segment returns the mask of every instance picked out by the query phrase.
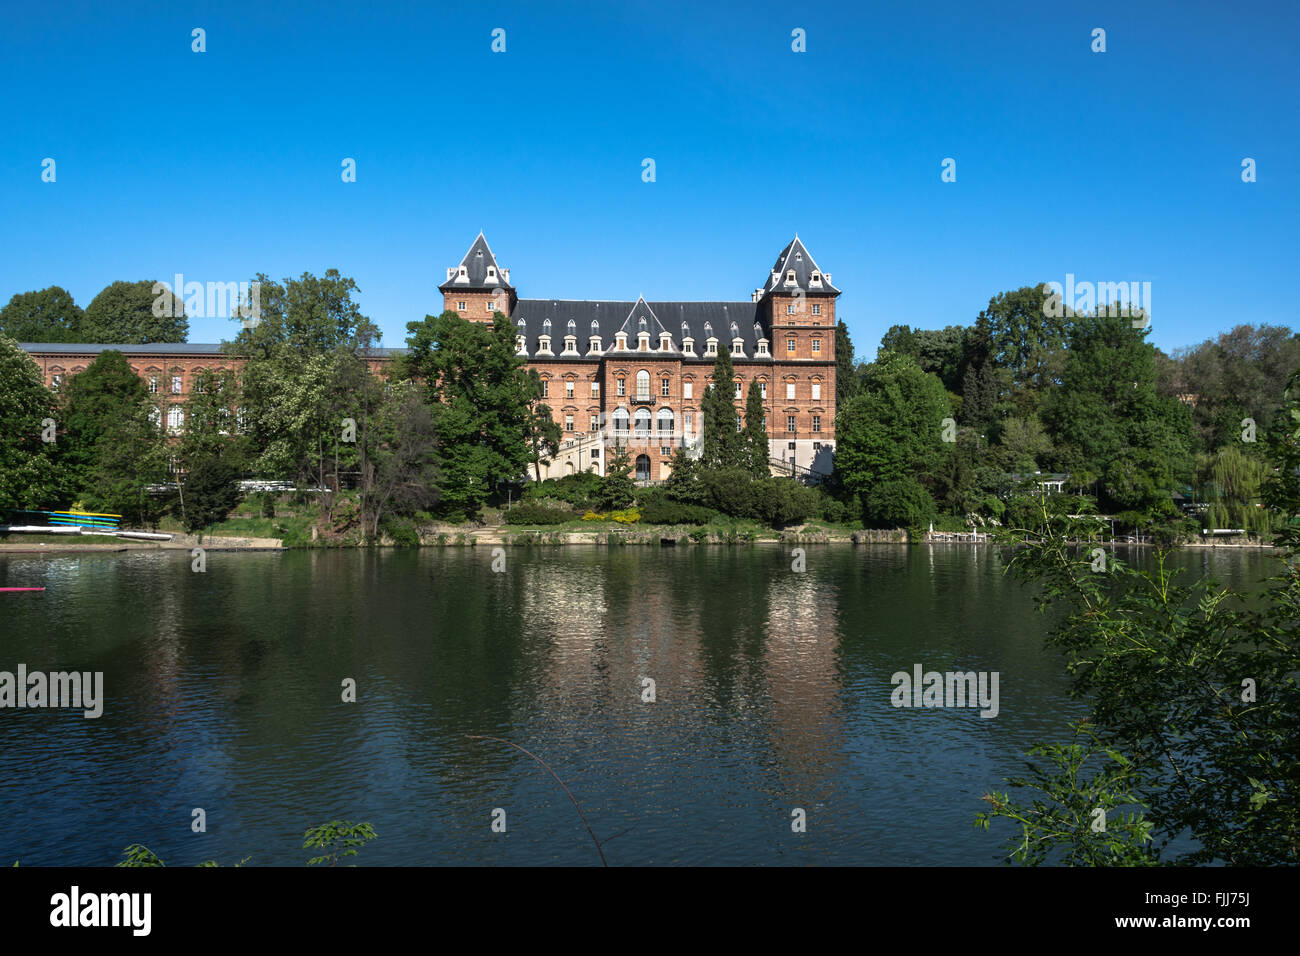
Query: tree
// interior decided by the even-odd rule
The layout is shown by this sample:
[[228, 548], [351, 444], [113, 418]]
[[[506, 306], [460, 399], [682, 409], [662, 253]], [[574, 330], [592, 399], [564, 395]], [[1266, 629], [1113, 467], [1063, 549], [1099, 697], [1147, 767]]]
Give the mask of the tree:
[[372, 535], [377, 537], [382, 516], [387, 512], [406, 514], [435, 505], [437, 501], [437, 471], [435, 463], [436, 438], [433, 415], [415, 383], [407, 381], [396, 384], [382, 407], [379, 426], [380, 440], [371, 458], [373, 475], [367, 483], [366, 508]]
[[[526, 425], [530, 459], [534, 465], [536, 480], [541, 482], [540, 466], [543, 460], [553, 457], [559, 447], [561, 439], [561, 431], [553, 416], [552, 410], [545, 404], [532, 404], [529, 410]], [[535, 371], [530, 370], [530, 377], [533, 381], [533, 391], [535, 396], [540, 396], [540, 388]]]
[[944, 420], [950, 416], [949, 397], [937, 377], [921, 371], [909, 357], [887, 353], [869, 369], [862, 391], [837, 415], [836, 466], [848, 491], [862, 496], [881, 483], [910, 479], [925, 485], [933, 484], [954, 446], [943, 440]]
[[1037, 285], [997, 294], [976, 321], [985, 323], [988, 328], [990, 356], [997, 367], [1008, 372], [1011, 395], [1022, 413], [1035, 411], [1042, 393], [1058, 381], [1065, 354], [1064, 348], [1070, 321], [1064, 309], [1056, 310], [1047, 307], [1048, 293], [1046, 285]]
[[202, 370], [192, 378], [190, 392], [184, 404], [184, 428], [179, 445], [179, 457], [182, 468], [188, 471], [199, 460], [207, 458], [221, 458], [241, 473], [246, 466], [248, 438], [236, 428], [234, 411], [241, 403], [239, 377], [231, 370]]
[[57, 502], [65, 493], [57, 456], [58, 445], [43, 440], [48, 424], [57, 421], [56, 400], [43, 383], [40, 370], [30, 356], [21, 350], [13, 339], [0, 334], [0, 521], [8, 509], [41, 509]]
[[1188, 411], [1175, 401], [1156, 394], [1154, 348], [1144, 340], [1149, 330], [1133, 328], [1130, 317], [1104, 314], [1077, 317], [1071, 332], [1069, 354], [1060, 387], [1048, 395], [1042, 416], [1055, 445], [1053, 464], [1066, 472], [1082, 468], [1102, 476], [1100, 489], [1102, 509], [1165, 512], [1171, 511], [1170, 494], [1176, 481], [1191, 478]]
[[82, 329], [84, 314], [69, 292], [58, 286], [52, 286], [42, 290], [15, 294], [4, 308], [0, 310], [0, 335], [8, 336], [18, 342], [33, 343], [67, 343], [84, 341]]
[[186, 477], [184, 484], [186, 507], [184, 523], [186, 530], [191, 533], [223, 521], [240, 500], [241, 495], [237, 480], [238, 474], [230, 464], [218, 456], [209, 456], [201, 459], [193, 465]]
[[609, 457], [597, 496], [599, 506], [604, 510], [625, 508], [632, 504], [636, 493], [636, 486], [630, 474], [634, 465], [624, 444], [620, 441], [616, 443], [613, 455]]
[[864, 514], [868, 523], [881, 528], [922, 528], [935, 514], [935, 503], [929, 492], [911, 477], [885, 481], [871, 487], [864, 496]]
[[85, 310], [82, 334], [88, 341], [111, 344], [177, 343], [186, 341], [188, 326], [183, 303], [161, 284], [150, 280], [135, 282], [114, 281], [96, 296]]
[[769, 464], [770, 454], [764, 405], [760, 383], [756, 380], [752, 380], [748, 390], [743, 430], [741, 434], [741, 445], [740, 454], [742, 465], [756, 478], [768, 478], [771, 472]]
[[440, 506], [451, 513], [474, 515], [501, 481], [514, 481], [525, 474], [529, 459], [530, 404], [535, 387], [522, 358], [516, 354], [514, 328], [501, 312], [494, 313], [492, 324], [468, 321], [450, 310], [437, 317], [428, 316], [422, 321], [409, 323], [407, 373], [424, 381], [437, 432]]
[[856, 363], [853, 345], [846, 322], [839, 320], [836, 327], [835, 340], [836, 375], [836, 409], [844, 406], [854, 393], [856, 385]]
[[734, 402], [734, 369], [729, 349], [723, 345], [718, 352], [709, 386], [701, 402], [703, 414], [703, 441], [702, 460], [706, 468], [724, 468], [742, 466], [741, 441], [739, 431], [736, 425], [736, 412]]
[[[100, 479], [107, 477], [103, 470], [105, 457], [118, 457], [111, 447], [114, 441], [125, 440], [133, 445], [148, 444], [150, 435], [159, 444], [163, 443], [161, 412], [152, 404], [144, 382], [131, 368], [122, 353], [115, 350], [105, 350], [85, 370], [66, 382], [61, 392], [64, 453], [64, 461], [74, 487], [85, 491], [93, 482], [92, 471], [98, 469]], [[129, 464], [121, 461], [121, 466], [129, 471]]]

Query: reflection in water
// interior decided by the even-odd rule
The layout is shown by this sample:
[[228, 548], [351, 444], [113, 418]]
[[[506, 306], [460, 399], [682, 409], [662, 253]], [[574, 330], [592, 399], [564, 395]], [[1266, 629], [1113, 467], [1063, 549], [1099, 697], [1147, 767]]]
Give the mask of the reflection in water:
[[[490, 549], [209, 555], [206, 574], [192, 573], [187, 552], [0, 558], [0, 585], [49, 587], [41, 599], [6, 604], [0, 666], [104, 671], [106, 713], [98, 721], [56, 711], [0, 711], [0, 860], [39, 864], [107, 864], [130, 842], [144, 842], [175, 866], [210, 858], [297, 865], [303, 829], [335, 817], [373, 821], [381, 837], [364, 851], [361, 863], [594, 863], [595, 854], [568, 799], [533, 762], [507, 747], [468, 739], [469, 734], [500, 735], [542, 755], [574, 791], [606, 848], [611, 863], [996, 863], [1003, 836], [981, 834], [970, 825], [982, 794], [1022, 768], [1021, 752], [1037, 739], [1060, 739], [1071, 712], [1060, 661], [1043, 647], [1044, 622], [990, 549], [891, 546], [806, 548], [806, 571], [794, 572], [789, 548], [541, 548], [508, 550], [505, 573], [492, 573]], [[928, 670], [999, 671], [1002, 713], [992, 721], [966, 710], [894, 710], [889, 675], [919, 664]], [[1271, 572], [1268, 557], [1219, 551], [1183, 554], [1179, 565], [1241, 587]], [[194, 806], [207, 810], [207, 834], [188, 829]], [[488, 828], [494, 807], [507, 809], [507, 834]], [[807, 811], [807, 833], [791, 832], [792, 809]], [[357, 681], [357, 703], [340, 699], [346, 678]], [[655, 701], [643, 700], [645, 678], [654, 680]]]

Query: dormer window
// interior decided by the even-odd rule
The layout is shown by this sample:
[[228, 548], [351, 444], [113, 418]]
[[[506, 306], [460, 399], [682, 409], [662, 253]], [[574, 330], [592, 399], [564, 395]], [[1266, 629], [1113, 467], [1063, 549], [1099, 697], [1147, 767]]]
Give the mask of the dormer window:
[[704, 326], [704, 330], [706, 338], [711, 337], [713, 333], [711, 323], [706, 322]]
[[593, 336], [599, 334], [599, 324], [598, 320], [593, 319], [591, 323], [591, 333]]
[[786, 282], [787, 284], [796, 282], [796, 274], [794, 270], [789, 270], [786, 275]]
[[516, 335], [516, 354], [522, 355], [526, 355], [525, 335]]
[[705, 356], [717, 356], [717, 338], [709, 338], [706, 343], [706, 349]]
[[524, 318], [520, 317], [517, 321], [517, 327], [522, 331], [525, 327], [525, 322]]
[[684, 320], [681, 325], [681, 334], [684, 339], [689, 338], [690, 334], [688, 325]]
[[538, 354], [552, 354], [550, 339], [550, 335], [542, 334], [539, 338]]
[[569, 334], [576, 334], [576, 322], [572, 319], [570, 319], [567, 324], [567, 330]]
[[496, 270], [494, 266], [489, 266], [486, 271], [486, 278], [490, 280], [496, 279]]
[[759, 322], [755, 322], [753, 325], [754, 332], [756, 338], [762, 338], [762, 330], [761, 326]]
[[810, 282], [814, 284], [821, 284], [821, 275], [819, 271], [813, 271], [810, 278]]
[[732, 334], [733, 338], [738, 336], [738, 327], [737, 323], [733, 321], [730, 325], [730, 330]]
[[802, 260], [802, 253], [800, 252], [796, 252], [795, 255], [796, 261], [801, 262]]
[[463, 265], [459, 267], [458, 278], [461, 279], [467, 279], [467, 267]]
[[731, 346], [731, 353], [733, 356], [744, 357], [743, 342], [741, 338], [737, 337], [733, 339]]
[[644, 330], [647, 328], [647, 319], [642, 315], [639, 319], [639, 329]]
[[542, 328], [544, 334], [550, 334], [552, 322], [548, 319], [544, 320]]
[[693, 339], [687, 335], [683, 340], [683, 345], [682, 350], [684, 355], [688, 355], [695, 356]]

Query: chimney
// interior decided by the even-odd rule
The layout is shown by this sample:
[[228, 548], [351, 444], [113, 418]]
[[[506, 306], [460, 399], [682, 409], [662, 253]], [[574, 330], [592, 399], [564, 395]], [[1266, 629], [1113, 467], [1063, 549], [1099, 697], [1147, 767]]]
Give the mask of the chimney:
[[447, 271], [447, 280], [450, 281], [454, 276], [456, 272], [456, 267], [448, 267], [446, 271]]
[[832, 277], [830, 272], [823, 273], [825, 281], [828, 285], [832, 283]]
[[[510, 269], [501, 269], [502, 273], [504, 277], [506, 283], [508, 284], [510, 280]], [[829, 276], [828, 279], [829, 282]]]

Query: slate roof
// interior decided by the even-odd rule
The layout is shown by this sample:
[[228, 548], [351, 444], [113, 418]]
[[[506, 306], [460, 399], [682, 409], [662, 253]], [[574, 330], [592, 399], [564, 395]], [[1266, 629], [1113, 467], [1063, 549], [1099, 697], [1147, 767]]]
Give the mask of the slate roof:
[[[511, 289], [484, 236], [481, 231], [459, 264], [465, 267], [468, 281], [457, 281], [457, 274], [437, 287], [440, 291], [445, 292], [457, 289], [471, 291], [489, 291], [499, 288]], [[487, 279], [487, 270], [489, 266], [496, 267], [496, 278], [491, 280]]]
[[[770, 275], [764, 287], [764, 294], [792, 289], [796, 285], [805, 292], [813, 295], [824, 294], [839, 295], [840, 291], [829, 283], [825, 273], [821, 271], [821, 282], [815, 285], [810, 282], [813, 271], [820, 272], [819, 268], [802, 242], [796, 236], [778, 256], [772, 268], [777, 274], [775, 278]], [[786, 284], [787, 272], [794, 270], [796, 283]]]
[[[706, 340], [711, 336], [728, 347], [735, 336], [743, 339], [746, 359], [754, 359], [759, 336], [771, 338], [767, 331], [754, 328], [759, 315], [759, 304], [751, 302], [648, 302], [642, 298], [636, 301], [519, 299], [511, 319], [519, 333], [525, 335], [528, 356], [535, 357], [541, 334], [551, 335], [551, 350], [557, 358], [564, 347], [564, 336], [576, 335], [580, 358], [599, 362], [600, 356], [587, 356], [590, 336], [601, 335], [603, 349], [608, 353], [614, 348], [617, 331], [626, 331], [630, 350], [635, 350], [641, 317], [645, 318], [652, 351], [658, 351], [660, 330], [670, 332], [677, 356], [687, 334], [694, 339], [695, 357], [686, 356], [685, 360], [713, 363], [714, 357], [703, 358]], [[772, 361], [768, 354], [760, 360]]]

